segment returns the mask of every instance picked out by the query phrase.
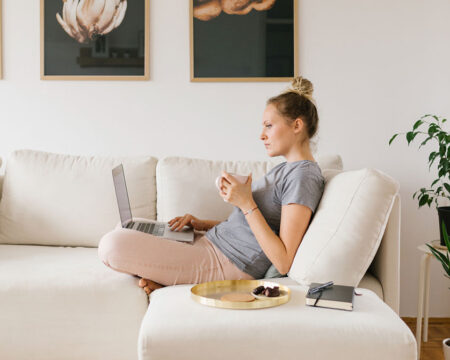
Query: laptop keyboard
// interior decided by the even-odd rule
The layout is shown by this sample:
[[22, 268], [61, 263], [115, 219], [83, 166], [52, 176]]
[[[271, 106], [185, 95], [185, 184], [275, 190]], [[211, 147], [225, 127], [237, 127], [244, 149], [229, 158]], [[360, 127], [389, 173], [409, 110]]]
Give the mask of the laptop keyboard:
[[[139, 231], [157, 236], [163, 236], [164, 232], [165, 226], [164, 224], [146, 223], [138, 223], [138, 228], [137, 226], [136, 230]], [[134, 226], [134, 222], [130, 222], [128, 227], [130, 227]]]

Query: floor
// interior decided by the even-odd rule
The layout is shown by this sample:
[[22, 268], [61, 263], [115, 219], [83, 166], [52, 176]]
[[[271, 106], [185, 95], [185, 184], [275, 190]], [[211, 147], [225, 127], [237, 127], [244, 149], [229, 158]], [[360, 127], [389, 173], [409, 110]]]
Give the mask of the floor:
[[[428, 339], [426, 343], [422, 341], [421, 348], [421, 353], [420, 360], [444, 360], [443, 352], [442, 347], [442, 340], [446, 338], [450, 338], [450, 318], [429, 318]], [[410, 318], [404, 317], [403, 320], [409, 327], [412, 331], [415, 337], [416, 325], [416, 318]]]

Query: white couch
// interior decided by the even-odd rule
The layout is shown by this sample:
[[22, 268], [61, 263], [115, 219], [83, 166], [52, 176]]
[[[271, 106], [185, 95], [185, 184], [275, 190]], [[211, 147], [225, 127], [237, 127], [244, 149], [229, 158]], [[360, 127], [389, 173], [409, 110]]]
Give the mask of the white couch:
[[[351, 312], [305, 307], [304, 300], [309, 275], [320, 281], [322, 266], [313, 271], [316, 263], [304, 270], [298, 259], [300, 250], [325, 239], [316, 233], [327, 226], [327, 217], [319, 217], [319, 211], [326, 213], [330, 206], [319, 209], [307, 233], [310, 238], [301, 245], [288, 277], [275, 279], [291, 288], [292, 297], [289, 303], [275, 308], [252, 311], [209, 308], [193, 302], [189, 295], [190, 285], [171, 286], [152, 292], [149, 299], [137, 284], [139, 278], [111, 270], [98, 260], [96, 247], [102, 235], [114, 227], [119, 219], [110, 170], [121, 161], [124, 165], [133, 216], [166, 221], [175, 216], [189, 212], [201, 218], [224, 220], [232, 210], [231, 205], [222, 201], [214, 187], [214, 178], [223, 170], [244, 174], [251, 171], [256, 180], [281, 160], [259, 161], [212, 161], [174, 157], [159, 159], [152, 157], [118, 158], [83, 157], [53, 154], [21, 149], [8, 158], [5, 176], [0, 179], [0, 360], [28, 359], [57, 360], [66, 359], [222, 359], [230, 357], [251, 359], [263, 356], [290, 359], [416, 359], [416, 343], [413, 335], [399, 317], [400, 200], [396, 192], [383, 220], [376, 220], [380, 239], [374, 248], [377, 256], [369, 258], [357, 288], [364, 295], [355, 298], [355, 310]], [[331, 178], [342, 168], [340, 156], [318, 156], [318, 161], [327, 179]], [[329, 185], [328, 198], [340, 194], [339, 183], [335, 182], [334, 188]], [[345, 276], [346, 266], [341, 266], [335, 277]], [[351, 194], [349, 203], [357, 200]], [[336, 242], [336, 235], [329, 237]]]

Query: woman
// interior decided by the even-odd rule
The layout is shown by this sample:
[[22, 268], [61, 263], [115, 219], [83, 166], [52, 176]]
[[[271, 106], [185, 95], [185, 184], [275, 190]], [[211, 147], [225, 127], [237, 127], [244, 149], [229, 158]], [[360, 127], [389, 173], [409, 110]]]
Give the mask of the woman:
[[244, 185], [226, 172], [222, 173], [220, 196], [235, 207], [229, 218], [223, 222], [199, 219], [190, 214], [173, 218], [168, 222], [172, 230], [180, 231], [185, 225], [197, 230], [208, 230], [205, 234], [196, 232], [193, 245], [156, 237], [152, 235], [132, 230], [119, 228], [107, 234], [101, 239], [98, 250], [100, 259], [112, 269], [141, 277], [139, 284], [147, 293], [166, 285], [199, 283], [216, 280], [255, 279], [262, 278], [272, 263], [282, 275], [289, 271], [295, 255], [323, 193], [324, 181], [321, 171], [311, 152], [310, 139], [317, 133], [318, 119], [316, 107], [311, 97], [313, 89], [311, 82], [299, 76], [292, 83], [292, 87], [283, 93], [268, 100], [263, 116], [263, 128], [260, 138], [264, 143], [269, 156], [282, 156], [287, 160], [269, 171], [264, 177], [253, 183], [251, 174]]

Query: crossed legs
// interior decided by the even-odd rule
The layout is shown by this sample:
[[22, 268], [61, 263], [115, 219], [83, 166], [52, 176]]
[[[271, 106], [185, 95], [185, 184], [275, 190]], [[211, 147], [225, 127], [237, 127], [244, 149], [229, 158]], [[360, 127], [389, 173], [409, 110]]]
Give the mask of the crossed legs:
[[106, 265], [114, 270], [140, 277], [139, 285], [148, 293], [164, 286], [179, 284], [192, 284], [216, 280], [251, 279], [254, 278], [240, 270], [201, 233], [195, 233], [194, 243], [184, 243], [155, 236], [130, 229], [117, 228], [101, 238], [98, 248], [98, 254], [101, 261]]

